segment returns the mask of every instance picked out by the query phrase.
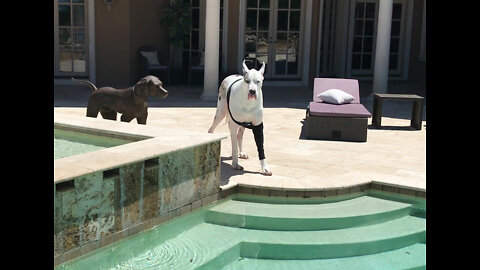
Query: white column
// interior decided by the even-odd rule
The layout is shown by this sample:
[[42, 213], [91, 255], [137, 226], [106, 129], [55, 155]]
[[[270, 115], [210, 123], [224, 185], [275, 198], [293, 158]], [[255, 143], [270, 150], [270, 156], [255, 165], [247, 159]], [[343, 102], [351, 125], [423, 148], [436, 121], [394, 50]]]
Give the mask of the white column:
[[204, 84], [204, 91], [201, 97], [204, 100], [208, 101], [217, 99], [218, 93], [219, 59], [219, 37], [220, 15], [220, 1], [216, 0], [206, 0], [205, 40]]
[[388, 88], [388, 74], [390, 45], [391, 25], [392, 14], [393, 4], [393, 0], [379, 0], [379, 12], [377, 28], [376, 46], [375, 59], [374, 69], [373, 88], [373, 93], [386, 93]]
[[88, 57], [89, 65], [89, 81], [95, 84], [96, 84], [96, 67], [95, 44], [95, 26], [94, 1], [87, 1], [88, 17], [88, 47], [89, 53]]

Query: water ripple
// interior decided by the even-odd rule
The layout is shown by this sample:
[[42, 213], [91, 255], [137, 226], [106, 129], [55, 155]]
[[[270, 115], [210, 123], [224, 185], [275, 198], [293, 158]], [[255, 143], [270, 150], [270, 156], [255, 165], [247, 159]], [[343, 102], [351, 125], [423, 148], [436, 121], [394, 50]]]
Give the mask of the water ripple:
[[149, 250], [138, 255], [114, 267], [115, 270], [132, 270], [169, 269], [191, 269], [201, 261], [207, 255], [209, 249], [199, 245], [198, 242], [191, 239], [186, 235], [179, 235], [178, 237], [168, 240], [161, 244], [149, 249]]

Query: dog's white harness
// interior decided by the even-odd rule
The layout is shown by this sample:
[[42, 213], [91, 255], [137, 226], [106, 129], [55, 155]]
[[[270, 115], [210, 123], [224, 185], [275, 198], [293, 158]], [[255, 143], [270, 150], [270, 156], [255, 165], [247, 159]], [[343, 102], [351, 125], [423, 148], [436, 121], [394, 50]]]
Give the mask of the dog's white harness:
[[233, 121], [237, 124], [246, 128], [251, 129], [254, 135], [254, 139], [256, 144], [259, 157], [259, 161], [265, 159], [265, 156], [263, 146], [263, 122], [256, 126], [251, 122], [239, 122], [233, 118], [233, 117], [230, 110], [229, 103], [230, 95], [230, 91], [233, 85], [234, 84], [239, 81], [243, 79], [244, 78], [239, 78], [231, 84], [227, 91], [227, 105], [230, 116]]

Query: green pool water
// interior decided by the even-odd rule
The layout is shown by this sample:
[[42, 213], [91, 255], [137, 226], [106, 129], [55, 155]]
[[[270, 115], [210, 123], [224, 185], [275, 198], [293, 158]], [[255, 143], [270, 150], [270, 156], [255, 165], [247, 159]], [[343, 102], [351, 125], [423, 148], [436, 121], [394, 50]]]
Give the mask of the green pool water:
[[58, 266], [54, 269], [237, 269], [422, 269], [426, 269], [426, 214], [425, 199], [387, 195], [380, 192], [370, 191], [360, 195], [350, 195], [345, 197], [300, 199], [276, 198], [239, 194], [198, 209], [188, 214], [127, 238]]
[[58, 129], [54, 129], [54, 159], [57, 159], [70, 156], [94, 151], [106, 148], [120, 145], [125, 144], [131, 142], [131, 141], [114, 138], [111, 137], [94, 135], [80, 132], [69, 131]]

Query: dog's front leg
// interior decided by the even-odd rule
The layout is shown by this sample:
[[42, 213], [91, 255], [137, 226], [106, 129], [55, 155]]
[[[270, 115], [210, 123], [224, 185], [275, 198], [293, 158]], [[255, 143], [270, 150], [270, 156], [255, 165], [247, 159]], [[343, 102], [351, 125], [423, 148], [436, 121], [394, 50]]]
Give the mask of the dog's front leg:
[[230, 132], [231, 141], [232, 147], [232, 167], [237, 170], [243, 170], [243, 168], [238, 162], [238, 147], [237, 134], [238, 126], [239, 125], [235, 124], [231, 119], [228, 124]]
[[135, 119], [137, 119], [137, 123], [140, 124], [146, 125], [146, 121], [148, 116], [148, 112], [146, 109], [143, 114], [140, 116]]
[[272, 175], [272, 173], [268, 165], [267, 164], [265, 157], [263, 145], [264, 140], [263, 129], [263, 123], [259, 124], [261, 125], [255, 126], [254, 126], [252, 130], [254, 135], [254, 139], [256, 144], [260, 162], [261, 168], [261, 173], [265, 175]]
[[237, 135], [237, 138], [239, 150], [239, 157], [243, 159], [247, 159], [249, 158], [247, 154], [243, 151], [243, 136], [245, 128], [246, 127], [239, 127]]
[[126, 114], [122, 114], [120, 118], [121, 121], [124, 122], [130, 122], [134, 117], [134, 116]]

